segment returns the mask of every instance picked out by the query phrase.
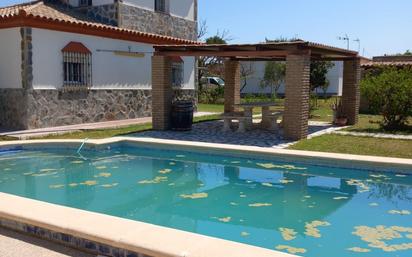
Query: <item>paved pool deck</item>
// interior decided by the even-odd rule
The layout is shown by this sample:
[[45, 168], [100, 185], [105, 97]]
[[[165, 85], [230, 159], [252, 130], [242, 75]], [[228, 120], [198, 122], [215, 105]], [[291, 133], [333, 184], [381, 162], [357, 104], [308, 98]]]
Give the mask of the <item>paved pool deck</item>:
[[70, 248], [48, 241], [26, 235], [22, 234], [9, 230], [0, 227], [0, 256], [3, 257], [91, 257], [95, 256]]
[[[196, 142], [237, 145], [246, 146], [253, 146], [265, 148], [271, 148], [284, 149], [296, 143], [296, 141], [288, 140], [284, 139], [282, 129], [276, 132], [258, 128], [260, 120], [255, 118], [254, 123], [255, 129], [242, 133], [236, 132], [235, 128], [231, 131], [223, 131], [223, 120], [211, 121], [194, 124], [192, 130], [187, 132], [165, 131], [146, 131], [128, 135], [128, 137], [148, 138]], [[310, 138], [334, 132], [343, 128], [334, 126], [330, 123], [324, 122], [310, 121], [308, 129], [309, 130], [309, 134], [308, 138]]]

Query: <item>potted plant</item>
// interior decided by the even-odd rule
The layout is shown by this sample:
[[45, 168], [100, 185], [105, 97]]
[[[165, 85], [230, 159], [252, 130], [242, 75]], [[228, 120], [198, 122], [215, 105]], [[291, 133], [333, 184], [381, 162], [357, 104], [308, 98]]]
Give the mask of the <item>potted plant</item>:
[[333, 123], [336, 125], [340, 126], [344, 126], [347, 124], [348, 120], [344, 113], [344, 108], [341, 99], [335, 99], [335, 101], [331, 106], [331, 107], [333, 111]]

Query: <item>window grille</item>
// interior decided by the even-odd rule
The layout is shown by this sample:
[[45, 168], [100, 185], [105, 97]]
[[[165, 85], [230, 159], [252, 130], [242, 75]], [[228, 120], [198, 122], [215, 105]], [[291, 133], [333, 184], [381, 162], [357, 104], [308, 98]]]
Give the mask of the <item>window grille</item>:
[[91, 87], [92, 75], [91, 77], [92, 70], [91, 53], [85, 46], [80, 43], [71, 42], [62, 50], [63, 54], [63, 86], [65, 90], [70, 90], [87, 89]]
[[172, 86], [175, 87], [181, 87], [183, 86], [184, 68], [184, 63], [182, 62], [173, 62], [172, 65]]
[[166, 13], [167, 11], [166, 0], [155, 0], [155, 11], [160, 12]]

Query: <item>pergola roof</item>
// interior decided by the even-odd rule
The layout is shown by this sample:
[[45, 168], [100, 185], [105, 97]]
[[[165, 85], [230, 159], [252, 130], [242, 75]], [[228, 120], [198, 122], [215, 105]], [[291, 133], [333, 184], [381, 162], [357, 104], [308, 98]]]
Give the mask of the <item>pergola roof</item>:
[[297, 40], [298, 41], [286, 42], [282, 42], [250, 44], [214, 44], [192, 45], [159, 45], [155, 46], [155, 55], [168, 56], [212, 56], [225, 57], [242, 60], [285, 60], [288, 55], [293, 53], [310, 54], [312, 59], [317, 60], [337, 60], [335, 61], [352, 59], [359, 56], [357, 52], [312, 42]]

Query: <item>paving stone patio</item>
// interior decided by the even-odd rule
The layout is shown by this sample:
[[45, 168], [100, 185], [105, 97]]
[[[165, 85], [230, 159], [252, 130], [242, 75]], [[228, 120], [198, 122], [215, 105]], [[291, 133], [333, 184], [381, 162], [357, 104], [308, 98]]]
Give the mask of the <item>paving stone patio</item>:
[[[262, 147], [281, 148], [285, 148], [296, 142], [283, 139], [282, 134], [283, 134], [282, 130], [277, 133], [260, 129], [256, 129], [242, 133], [235, 132], [231, 131], [227, 132], [223, 132], [223, 121], [212, 121], [210, 122], [205, 122], [194, 124], [192, 131], [187, 132], [165, 131], [149, 131], [133, 134], [130, 136], [141, 137], [147, 137], [151, 138], [175, 140], [190, 141], [194, 141], [224, 144], [245, 145]], [[341, 129], [341, 127], [335, 127], [328, 123], [320, 122], [309, 122], [309, 137], [317, 136], [329, 133]]]

